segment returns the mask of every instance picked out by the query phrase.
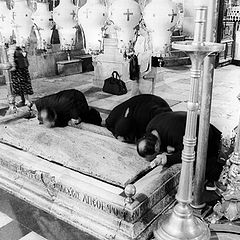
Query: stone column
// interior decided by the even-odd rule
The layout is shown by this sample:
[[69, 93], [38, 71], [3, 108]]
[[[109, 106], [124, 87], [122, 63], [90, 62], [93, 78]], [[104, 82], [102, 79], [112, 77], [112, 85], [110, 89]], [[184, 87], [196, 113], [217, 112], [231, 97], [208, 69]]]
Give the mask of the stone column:
[[7, 112], [7, 114], [9, 114], [16, 113], [15, 98], [12, 92], [12, 86], [11, 75], [10, 71], [9, 71], [12, 66], [9, 62], [8, 60], [7, 51], [6, 47], [3, 41], [0, 41], [0, 46], [1, 58], [0, 69], [3, 70], [3, 74], [5, 77], [7, 88], [7, 96], [8, 100], [9, 108]]

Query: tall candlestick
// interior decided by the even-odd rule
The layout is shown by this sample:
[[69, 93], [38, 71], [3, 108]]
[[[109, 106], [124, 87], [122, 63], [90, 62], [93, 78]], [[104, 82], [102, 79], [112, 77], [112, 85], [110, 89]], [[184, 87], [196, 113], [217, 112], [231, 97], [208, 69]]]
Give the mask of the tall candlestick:
[[178, 191], [176, 197], [178, 202], [173, 209], [171, 214], [164, 216], [160, 220], [158, 229], [154, 233], [155, 238], [158, 240], [181, 240], [185, 239], [204, 240], [210, 239], [210, 231], [205, 223], [200, 219], [194, 216], [191, 208], [189, 204], [192, 202], [192, 190], [193, 168], [195, 157], [196, 133], [198, 110], [199, 106], [198, 102], [199, 92], [199, 82], [201, 74], [201, 66], [204, 59], [207, 55], [213, 52], [218, 52], [223, 50], [223, 45], [221, 44], [205, 43], [204, 41], [207, 10], [206, 6], [200, 6], [195, 8], [196, 11], [194, 37], [194, 41], [188, 41], [173, 43], [173, 48], [181, 50], [187, 53], [190, 57], [192, 63], [191, 74], [190, 93], [187, 105], [187, 116], [185, 134], [183, 140], [184, 147], [182, 153], [182, 167], [181, 171]]

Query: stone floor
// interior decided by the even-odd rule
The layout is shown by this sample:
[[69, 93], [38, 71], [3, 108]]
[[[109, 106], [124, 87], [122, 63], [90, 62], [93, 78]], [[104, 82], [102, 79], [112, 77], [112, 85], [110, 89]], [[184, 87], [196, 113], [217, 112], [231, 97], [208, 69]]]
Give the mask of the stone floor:
[[97, 240], [97, 239], [81, 231], [62, 221], [39, 209], [33, 206], [22, 200], [17, 198], [3, 190], [0, 189], [0, 239], [3, 240], [69, 240]]
[[[240, 92], [240, 70], [239, 66], [229, 65], [215, 70], [215, 75], [213, 91], [213, 96], [211, 116], [211, 122], [224, 132], [229, 132], [237, 125], [239, 117], [239, 112], [240, 104], [237, 99], [237, 96]], [[100, 88], [93, 87], [92, 82], [93, 72], [79, 74], [61, 77], [56, 76], [49, 78], [34, 79], [32, 83], [35, 94], [31, 97], [34, 100], [42, 96], [46, 95], [65, 89], [74, 88], [80, 90], [85, 94], [90, 105], [97, 107], [101, 110], [102, 113], [108, 113], [112, 108], [131, 96], [131, 92], [129, 90], [127, 94], [119, 96], [112, 95], [102, 92]], [[182, 66], [180, 67], [164, 68], [164, 80], [156, 83], [155, 94], [165, 99], [173, 106], [173, 110], [186, 110], [186, 101], [188, 100], [190, 85], [190, 66]], [[0, 109], [3, 109], [7, 107], [7, 92], [6, 85], [0, 86]], [[149, 83], [147, 81], [143, 88], [147, 88]]]
[[[34, 207], [2, 190], [0, 190], [0, 239], [3, 240], [60, 240], [94, 240], [94, 238]], [[224, 67], [216, 69], [213, 92], [213, 98], [211, 116], [211, 122], [226, 134], [230, 134], [232, 129], [238, 124], [240, 112], [240, 103], [236, 97], [240, 92], [240, 68], [233, 65], [229, 65]], [[35, 94], [31, 97], [34, 100], [42, 96], [50, 94], [64, 89], [75, 88], [84, 92], [90, 105], [98, 108], [101, 112], [103, 117], [106, 117], [107, 113], [115, 106], [131, 96], [130, 90], [127, 94], [120, 96], [114, 96], [103, 92], [98, 88], [92, 86], [92, 82], [93, 72], [62, 77], [54, 76], [56, 77], [36, 79], [32, 81]], [[172, 106], [173, 110], [186, 110], [186, 102], [188, 98], [190, 86], [190, 77], [189, 66], [164, 69], [164, 80], [156, 83], [155, 94], [160, 96], [167, 100]], [[6, 98], [7, 94], [6, 85], [0, 86], [0, 116], [8, 106]], [[214, 232], [212, 239], [239, 239], [239, 235], [235, 235], [231, 238], [231, 235], [221, 235]]]

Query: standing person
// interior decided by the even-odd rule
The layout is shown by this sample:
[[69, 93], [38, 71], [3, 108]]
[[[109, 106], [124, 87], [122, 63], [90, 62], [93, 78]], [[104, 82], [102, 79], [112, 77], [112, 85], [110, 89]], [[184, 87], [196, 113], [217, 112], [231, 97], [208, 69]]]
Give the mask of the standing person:
[[152, 118], [158, 114], [164, 112], [172, 111], [170, 107], [166, 101], [160, 97], [150, 94], [139, 94], [141, 95], [134, 96], [115, 107], [110, 113], [105, 122], [107, 129], [112, 132], [112, 133], [118, 140], [133, 143], [144, 135], [147, 125]]
[[[145, 85], [146, 81], [145, 79], [144, 81], [144, 76], [149, 73], [152, 69], [151, 68], [151, 63], [152, 51], [151, 40], [150, 35], [143, 21], [140, 23], [136, 32], [136, 39], [134, 45], [134, 54], [131, 56], [130, 61], [130, 79], [133, 80], [132, 84], [132, 88], [131, 95], [134, 96], [140, 94], [146, 93], [150, 93], [149, 87]], [[137, 74], [135, 73], [133, 78], [131, 78], [132, 72], [137, 72], [138, 70], [138, 76], [136, 76]], [[131, 66], [136, 66], [134, 65], [138, 64], [138, 68]]]
[[12, 67], [10, 70], [11, 74], [12, 88], [12, 92], [14, 96], [19, 96], [21, 97], [21, 101], [17, 104], [18, 107], [31, 104], [28, 96], [33, 94], [33, 88], [32, 90], [31, 80], [28, 68], [29, 66], [29, 62], [27, 57], [27, 53], [25, 49], [25, 46], [20, 47], [16, 46], [16, 42], [17, 41], [13, 40], [13, 44], [10, 46], [9, 53], [9, 61], [12, 65]]
[[[184, 147], [183, 143], [183, 139], [185, 132], [186, 122], [187, 116], [187, 112], [178, 111], [176, 112], [168, 112], [159, 114], [152, 119], [149, 123], [147, 127], [145, 136], [138, 141], [137, 146], [137, 150], [139, 155], [152, 163], [149, 164], [153, 167], [159, 165], [171, 166], [176, 163], [181, 163], [181, 157], [182, 151]], [[221, 173], [224, 164], [219, 161], [219, 155], [221, 140], [221, 132], [214, 126], [211, 123], [209, 129], [208, 148], [207, 152], [206, 173], [206, 178], [208, 181], [208, 190], [213, 190], [214, 186], [214, 181], [217, 181]], [[198, 127], [199, 121], [197, 124], [197, 133], [198, 131]]]

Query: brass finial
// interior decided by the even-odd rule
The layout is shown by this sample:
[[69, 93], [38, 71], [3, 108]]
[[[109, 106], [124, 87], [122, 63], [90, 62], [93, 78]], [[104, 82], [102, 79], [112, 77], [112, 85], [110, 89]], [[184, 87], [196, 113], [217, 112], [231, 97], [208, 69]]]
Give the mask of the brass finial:
[[125, 187], [124, 192], [126, 196], [125, 202], [130, 203], [130, 204], [134, 201], [133, 197], [136, 193], [136, 188], [133, 184], [129, 184]]

